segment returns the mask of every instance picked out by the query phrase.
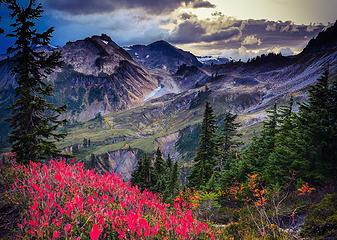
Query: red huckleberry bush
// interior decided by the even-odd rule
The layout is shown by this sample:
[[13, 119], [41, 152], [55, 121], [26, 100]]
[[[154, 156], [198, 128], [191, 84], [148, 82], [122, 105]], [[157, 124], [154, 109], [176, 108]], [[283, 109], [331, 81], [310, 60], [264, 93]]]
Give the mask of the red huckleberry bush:
[[19, 229], [16, 239], [90, 239], [94, 240], [101, 239], [214, 239], [213, 231], [207, 224], [197, 220], [193, 214], [190, 204], [186, 204], [181, 198], [176, 199], [173, 205], [163, 203], [159, 195], [146, 190], [142, 192], [136, 186], [132, 187], [129, 182], [124, 182], [121, 177], [109, 172], [102, 174], [95, 173], [94, 170], [86, 170], [81, 163], [73, 163], [68, 164], [63, 160], [51, 160], [46, 164], [31, 162], [28, 166], [15, 164], [11, 167], [17, 177], [7, 194], [14, 200], [19, 197], [25, 201], [25, 208], [22, 219], [18, 225]]

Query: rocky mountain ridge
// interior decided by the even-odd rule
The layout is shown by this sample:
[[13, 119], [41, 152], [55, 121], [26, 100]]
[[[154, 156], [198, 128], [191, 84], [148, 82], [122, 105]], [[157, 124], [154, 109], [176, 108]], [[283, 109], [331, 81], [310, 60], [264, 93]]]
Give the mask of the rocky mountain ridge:
[[[123, 172], [125, 176], [130, 176], [136, 161], [132, 152], [137, 151], [137, 156], [143, 153], [152, 154], [155, 147], [161, 147], [166, 155], [171, 154], [174, 158], [182, 163], [190, 161], [193, 157], [193, 149], [187, 149], [187, 146], [195, 146], [197, 139], [195, 134], [201, 121], [205, 101], [211, 102], [219, 119], [228, 110], [238, 114], [243, 126], [241, 130], [245, 139], [249, 138], [254, 130], [258, 130], [259, 124], [265, 117], [265, 110], [274, 103], [284, 104], [292, 94], [296, 101], [304, 101], [306, 88], [319, 77], [325, 67], [329, 64], [332, 78], [337, 76], [337, 40], [326, 39], [325, 35], [318, 35], [314, 44], [309, 44], [300, 55], [286, 57], [275, 54], [263, 55], [246, 62], [229, 62], [225, 64], [216, 64], [205, 66], [188, 64], [184, 62], [178, 66], [170, 54], [163, 58], [158, 58], [159, 65], [166, 65], [171, 56], [173, 63], [172, 72], [165, 71], [161, 68], [157, 69], [154, 62], [150, 70], [142, 66], [135, 59], [135, 52], [125, 51], [114, 43], [107, 35], [101, 35], [70, 43], [58, 49], [62, 51], [67, 65], [52, 78], [55, 88], [55, 103], [68, 103], [68, 113], [66, 117], [75, 121], [62, 130], [69, 133], [69, 137], [59, 146], [64, 149], [76, 149], [78, 158], [84, 161], [90, 161], [91, 153], [98, 157], [97, 167], [103, 169], [118, 172]], [[9, 74], [10, 66], [7, 61], [0, 61], [0, 74], [2, 78], [0, 88], [2, 92], [0, 104], [5, 105], [12, 101], [13, 89], [15, 82]], [[83, 147], [84, 138], [91, 140], [91, 146]], [[113, 156], [125, 156], [122, 162]], [[318, 49], [317, 44], [325, 45], [326, 40], [329, 47], [322, 46]], [[336, 33], [336, 29], [332, 28], [328, 33]], [[160, 42], [164, 46], [172, 50], [170, 46]], [[123, 167], [123, 161], [128, 163]], [[179, 139], [185, 139], [183, 143]]]

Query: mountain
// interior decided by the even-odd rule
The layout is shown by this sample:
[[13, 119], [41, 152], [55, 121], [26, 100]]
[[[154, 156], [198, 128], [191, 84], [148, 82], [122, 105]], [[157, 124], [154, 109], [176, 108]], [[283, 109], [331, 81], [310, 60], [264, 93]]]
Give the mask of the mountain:
[[211, 76], [201, 68], [199, 68], [195, 66], [188, 66], [184, 64], [179, 67], [177, 71], [173, 76], [176, 82], [180, 88], [186, 90], [199, 87], [205, 85], [207, 82], [211, 81], [212, 76]]
[[311, 39], [305, 48], [303, 49], [302, 54], [311, 53], [309, 52], [318, 51], [322, 51], [327, 50], [330, 48], [334, 49], [335, 47], [336, 49], [337, 35], [337, 20], [334, 25], [325, 29], [321, 32], [315, 38]]
[[[101, 123], [97, 120], [83, 122], [82, 125], [70, 126], [66, 129], [70, 135], [60, 146], [70, 152], [75, 148], [80, 158], [89, 160], [89, 152], [94, 154], [97, 160], [97, 168], [118, 172], [122, 172], [125, 177], [129, 177], [137, 161], [137, 156], [142, 156], [143, 153], [152, 154], [155, 148], [160, 147], [165, 157], [169, 154], [182, 165], [182, 182], [188, 170], [189, 162], [193, 159], [195, 149], [198, 143], [198, 138], [205, 102], [209, 101], [214, 108], [219, 121], [225, 112], [229, 110], [239, 115], [239, 119], [243, 126], [240, 131], [243, 135], [243, 140], [246, 144], [251, 136], [261, 128], [262, 122], [266, 117], [266, 110], [275, 103], [279, 105], [287, 103], [292, 94], [295, 101], [302, 102], [306, 100], [306, 90], [321, 74], [325, 65], [330, 62], [331, 77], [337, 77], [337, 41], [328, 48], [322, 47], [322, 52], [311, 51], [293, 56], [283, 56], [279, 54], [262, 55], [247, 62], [231, 62], [200, 67], [183, 64], [172, 74], [160, 74], [167, 82], [174, 83], [180, 91], [157, 95], [157, 92], [165, 89], [166, 85], [160, 82], [160, 90], [156, 89], [150, 94], [151, 98], [141, 106], [124, 111], [106, 115], [105, 120]], [[91, 147], [84, 144], [84, 139], [78, 139], [78, 132], [85, 132], [85, 139], [91, 139]]]
[[[99, 113], [103, 115], [137, 106], [141, 104], [148, 93], [152, 92], [158, 85], [158, 80], [150, 75], [149, 71], [135, 62], [127, 52], [116, 44], [106, 35], [94, 36], [73, 42], [68, 42], [65, 46], [57, 48], [46, 47], [40, 51], [61, 51], [66, 66], [50, 76], [49, 80], [53, 83], [55, 90], [54, 92], [55, 96], [50, 100], [59, 105], [64, 104], [68, 104], [68, 111], [65, 117], [71, 121], [81, 121], [94, 118]], [[10, 74], [10, 70], [13, 64], [8, 57], [0, 62], [0, 91], [1, 95], [0, 102], [1, 109], [0, 114], [1, 119], [10, 113], [4, 108], [14, 102], [14, 89], [16, 85], [15, 76]], [[8, 129], [7, 125], [2, 122], [1, 126], [4, 136]]]
[[[93, 118], [98, 112], [105, 114], [133, 107], [141, 104], [146, 95], [156, 88], [158, 84], [157, 80], [151, 76], [148, 70], [138, 65], [124, 49], [120, 47], [105, 34], [98, 36], [94, 36], [73, 42], [68, 42], [65, 46], [57, 48], [47, 46], [40, 51], [61, 51], [63, 59], [65, 63], [65, 67], [51, 76], [49, 80], [53, 81], [55, 89], [55, 102], [59, 104], [68, 103], [68, 117], [77, 120], [85, 120]], [[8, 59], [0, 62], [0, 75], [1, 79], [0, 86], [1, 89], [12, 88], [15, 86], [15, 76], [8, 75], [10, 63]]]
[[[36, 51], [51, 51], [56, 49], [59, 48], [50, 44], [44, 45], [36, 44], [32, 46], [32, 50], [33, 49]], [[16, 53], [16, 51], [14, 51], [9, 54], [5, 53], [7, 54], [0, 54], [0, 61], [5, 60], [5, 59], [13, 57]]]
[[[219, 121], [228, 110], [238, 114], [243, 126], [240, 130], [243, 135], [243, 140], [246, 144], [254, 132], [258, 132], [266, 115], [266, 110], [275, 103], [286, 104], [292, 94], [296, 102], [306, 101], [306, 90], [321, 74], [325, 66], [329, 63], [332, 77], [337, 77], [337, 41], [326, 37], [324, 32], [315, 38], [315, 44], [309, 43], [302, 53], [294, 56], [283, 56], [279, 54], [261, 55], [247, 62], [229, 62], [225, 64], [216, 64], [205, 66], [183, 63], [179, 65], [165, 57], [167, 64], [172, 63], [171, 74], [164, 71], [158, 73], [151, 70], [159, 70], [153, 65], [150, 71], [132, 59], [136, 55], [130, 50], [126, 51], [117, 46], [107, 35], [97, 36], [69, 43], [60, 48], [68, 65], [52, 77], [56, 89], [55, 93], [57, 103], [69, 103], [68, 117], [75, 120], [63, 128], [70, 135], [58, 146], [66, 152], [73, 152], [77, 158], [87, 162], [94, 161], [97, 169], [119, 172], [128, 179], [139, 157], [145, 153], [152, 154], [155, 148], [160, 147], [165, 157], [169, 154], [182, 165], [183, 172], [187, 173], [189, 164], [193, 157], [198, 138], [205, 102], [209, 101], [212, 105]], [[0, 104], [12, 101], [14, 82], [9, 74], [10, 64], [0, 60], [1, 94]], [[337, 35], [336, 24], [331, 28], [326, 29], [325, 33], [333, 36]], [[156, 44], [175, 51], [174, 47], [162, 41]], [[140, 50], [150, 46], [138, 45]], [[104, 116], [94, 116], [99, 112]]]
[[124, 48], [133, 58], [137, 62], [141, 65], [147, 68], [154, 70], [167, 72], [172, 73], [176, 72], [179, 66], [183, 64], [196, 66], [201, 67], [202, 63], [191, 53], [177, 48], [165, 41], [161, 40], [152, 43], [148, 45], [133, 45]]

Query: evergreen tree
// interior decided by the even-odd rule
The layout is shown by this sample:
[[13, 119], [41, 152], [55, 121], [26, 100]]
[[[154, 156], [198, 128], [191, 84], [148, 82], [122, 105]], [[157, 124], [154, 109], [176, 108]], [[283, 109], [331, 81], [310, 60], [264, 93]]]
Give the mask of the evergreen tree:
[[46, 32], [38, 33], [35, 27], [35, 21], [39, 21], [43, 12], [41, 4], [37, 4], [35, 0], [30, 0], [27, 7], [22, 7], [14, 0], [6, 0], [5, 4], [11, 12], [10, 17], [16, 21], [11, 26], [15, 28], [12, 34], [6, 35], [17, 38], [13, 48], [9, 48], [7, 52], [16, 52], [14, 59], [15, 66], [11, 72], [17, 75], [17, 81], [18, 85], [15, 90], [16, 94], [16, 101], [10, 108], [12, 111], [12, 116], [9, 120], [12, 131], [9, 137], [9, 141], [12, 145], [12, 151], [16, 153], [17, 162], [23, 162], [36, 161], [60, 156], [61, 151], [57, 149], [55, 142], [65, 137], [65, 133], [56, 133], [56, 128], [65, 122], [65, 120], [59, 120], [60, 114], [65, 111], [66, 106], [56, 107], [51, 103], [47, 102], [45, 98], [53, 95], [53, 86], [45, 80], [57, 67], [61, 67], [63, 63], [60, 59], [61, 57], [60, 52], [54, 51], [49, 54], [32, 50], [32, 45], [48, 45], [52, 36], [53, 28], [49, 28]]
[[97, 160], [95, 155], [93, 154], [91, 154], [90, 160], [88, 166], [89, 169], [95, 169], [96, 165], [97, 165]]
[[206, 102], [206, 106], [203, 118], [202, 126], [201, 130], [199, 146], [197, 150], [196, 156], [194, 160], [195, 164], [192, 168], [192, 172], [188, 179], [189, 179], [189, 185], [194, 187], [199, 188], [207, 183], [209, 179], [213, 174], [214, 168], [217, 163], [217, 158], [219, 153], [218, 148], [218, 141], [216, 133], [217, 129], [215, 116], [212, 108], [209, 102]]
[[162, 195], [166, 201], [171, 202], [175, 197], [179, 188], [179, 171], [178, 164], [176, 161], [172, 166], [172, 160], [169, 154], [168, 157], [166, 161], [166, 174], [165, 172], [166, 180], [165, 189]]
[[258, 173], [261, 175], [263, 175], [264, 170], [267, 165], [268, 161], [269, 155], [273, 152], [275, 143], [275, 136], [278, 130], [277, 126], [279, 117], [277, 111], [277, 107], [275, 103], [273, 108], [267, 111], [268, 115], [268, 120], [264, 122], [262, 130], [260, 134], [252, 138], [252, 141], [244, 151], [243, 150], [242, 157], [236, 167], [238, 171], [237, 176], [242, 178], [248, 174], [253, 173]]
[[267, 149], [270, 153], [273, 148], [274, 144], [274, 139], [273, 139], [278, 130], [277, 127], [279, 120], [279, 115], [277, 111], [277, 106], [278, 105], [274, 104], [272, 109], [268, 110], [267, 109], [268, 117], [268, 121], [266, 121], [265, 120], [263, 129], [262, 134], [265, 138], [269, 138], [267, 139], [266, 146], [269, 148]]
[[238, 139], [241, 135], [242, 134], [239, 134], [237, 130], [240, 126], [240, 123], [236, 122], [237, 120], [237, 114], [232, 114], [231, 112], [227, 112], [225, 115], [223, 122], [223, 126], [219, 138], [220, 150], [219, 167], [218, 167], [220, 172], [224, 169], [228, 169], [230, 168], [230, 164], [229, 160], [231, 155], [233, 155], [232, 152], [242, 144]]
[[153, 182], [154, 180], [154, 185], [152, 188], [153, 191], [158, 193], [162, 193], [165, 191], [166, 185], [166, 165], [162, 155], [162, 153], [159, 147], [158, 146], [156, 153], [156, 155], [154, 165], [154, 177]]
[[261, 134], [253, 137], [253, 140], [243, 152], [239, 161], [231, 167], [230, 171], [224, 170], [221, 174], [228, 180], [234, 178], [240, 181], [244, 181], [244, 177], [249, 173], [259, 173], [268, 185], [277, 184], [282, 185], [287, 181], [290, 175], [289, 171], [295, 171], [297, 179], [307, 181], [312, 183], [321, 184], [328, 180], [336, 180], [337, 162], [337, 78], [329, 79], [329, 69], [326, 69], [324, 73], [308, 91], [308, 102], [300, 104], [298, 114], [293, 113], [293, 99], [291, 98], [289, 104], [281, 107], [277, 110], [275, 104], [273, 109], [269, 111], [269, 119], [264, 125]]
[[[329, 91], [329, 98], [328, 102], [330, 103], [328, 108], [329, 113], [331, 113], [331, 121], [330, 128], [332, 139], [332, 140], [330, 143], [330, 149], [335, 150], [337, 149], [337, 102], [337, 76], [335, 76], [332, 80], [331, 78]], [[330, 152], [330, 156], [334, 155], [337, 156], [336, 151], [331, 153]], [[335, 160], [335, 167], [336, 165], [337, 164]], [[335, 24], [336, 25], [337, 27], [337, 24]]]
[[293, 111], [294, 103], [293, 96], [291, 96], [288, 104], [280, 106], [278, 110], [278, 118], [279, 132], [284, 130], [285, 129], [290, 129], [294, 127], [294, 120], [293, 122], [294, 115]]
[[298, 163], [302, 163], [300, 167], [304, 170], [307, 162], [306, 157], [304, 153], [307, 145], [302, 139], [299, 135], [298, 128], [296, 122], [296, 115], [292, 112], [293, 106], [293, 98], [291, 97], [288, 105], [281, 106], [279, 110], [279, 128], [278, 132], [275, 136], [275, 139], [273, 151], [270, 154], [263, 175], [264, 178], [268, 184], [279, 184], [281, 185], [288, 181], [290, 175], [289, 171], [293, 171], [298, 168]]
[[172, 160], [170, 156], [170, 154], [168, 154], [168, 156], [166, 160], [165, 167], [165, 174], [164, 172], [165, 178], [165, 188], [162, 194], [162, 195], [164, 198], [165, 199], [170, 199], [170, 198], [172, 194], [170, 186], [171, 182], [173, 168], [172, 164]]
[[170, 156], [170, 154], [168, 154], [168, 156], [166, 160], [166, 167], [169, 172], [173, 171], [172, 170], [172, 160]]
[[173, 166], [171, 173], [171, 175], [169, 183], [169, 188], [171, 195], [172, 199], [176, 199], [175, 198], [179, 189], [179, 181], [178, 183], [179, 176], [179, 172], [178, 165], [177, 161], [176, 161]]
[[150, 189], [153, 185], [153, 167], [151, 162], [151, 158], [147, 156], [144, 156], [138, 160], [137, 164], [131, 176], [131, 180], [130, 180], [133, 185], [138, 185], [138, 187], [142, 190], [146, 189]]
[[145, 179], [145, 177], [146, 176], [142, 175], [144, 170], [144, 160], [145, 159], [141, 158], [137, 161], [137, 164], [131, 175], [131, 177], [130, 181], [132, 184], [133, 185], [138, 185], [140, 188], [141, 181], [142, 183]]
[[141, 175], [145, 177], [143, 177], [144, 181], [143, 182], [144, 188], [151, 189], [151, 188], [154, 184], [154, 169], [152, 165], [152, 161], [151, 157], [147, 156], [145, 156], [144, 161], [142, 174]]
[[334, 178], [337, 170], [337, 137], [336, 129], [337, 123], [336, 112], [336, 105], [337, 95], [333, 93], [336, 80], [329, 80], [329, 72], [327, 68], [322, 76], [317, 80], [316, 84], [311, 87], [308, 92], [308, 102], [300, 104], [298, 115], [291, 113], [293, 101], [291, 100], [288, 107], [280, 110], [280, 125], [279, 132], [276, 134], [274, 151], [270, 154], [268, 166], [265, 176], [270, 183], [276, 182], [281, 184], [286, 181], [289, 175], [288, 171], [291, 170], [297, 172], [297, 178], [313, 182], [320, 183], [324, 180]]
[[165, 162], [163, 158], [162, 153], [159, 147], [158, 147], [156, 152], [154, 165], [154, 169], [156, 177], [160, 176], [161, 174], [162, 176], [165, 171]]
[[268, 116], [267, 114], [268, 119], [269, 120], [265, 121], [263, 127], [260, 139], [259, 140], [259, 164], [260, 164], [262, 168], [266, 163], [266, 161], [272, 152], [274, 148], [275, 142], [275, 136], [278, 131], [278, 127], [279, 117], [277, 110], [277, 106], [275, 103], [272, 108], [273, 109], [267, 110]]
[[222, 173], [221, 172], [215, 171], [214, 171], [212, 175], [204, 187], [205, 190], [210, 191], [214, 191], [218, 188], [216, 187], [220, 184], [218, 182], [220, 181], [221, 183], [221, 180], [218, 175]]
[[305, 174], [308, 179], [314, 181], [319, 182], [330, 177], [336, 177], [337, 165], [336, 122], [337, 122], [336, 115], [336, 104], [335, 85], [336, 79], [330, 82], [329, 77], [329, 70], [327, 67], [322, 76], [317, 81], [308, 91], [308, 102], [300, 105], [298, 117], [300, 134], [304, 141], [309, 145], [307, 150], [308, 160], [311, 162], [307, 173]]

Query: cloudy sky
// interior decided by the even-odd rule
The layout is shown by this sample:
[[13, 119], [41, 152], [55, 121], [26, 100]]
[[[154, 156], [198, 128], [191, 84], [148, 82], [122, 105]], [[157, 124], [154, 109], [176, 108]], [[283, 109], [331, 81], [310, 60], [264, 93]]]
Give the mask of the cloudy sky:
[[[63, 45], [68, 41], [78, 40], [96, 34], [106, 33], [117, 43], [122, 46], [137, 44], [146, 44], [163, 39], [168, 41], [176, 46], [189, 51], [197, 55], [212, 55], [230, 57], [243, 60], [267, 52], [280, 52], [286, 55], [297, 53], [305, 46], [307, 42], [326, 26], [336, 21], [337, 0], [98, 0], [41, 0], [45, 10], [45, 14], [39, 25], [40, 29], [45, 29], [50, 26], [56, 27], [52, 43], [56, 45]], [[11, 29], [7, 26], [10, 21], [5, 8], [1, 6], [0, 11], [2, 18], [1, 24], [8, 33]], [[0, 53], [4, 52], [11, 42], [3, 36], [0, 36]]]

